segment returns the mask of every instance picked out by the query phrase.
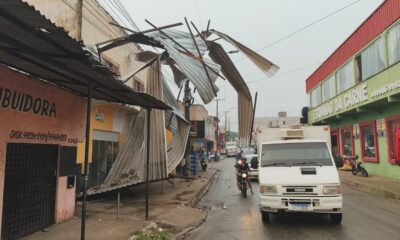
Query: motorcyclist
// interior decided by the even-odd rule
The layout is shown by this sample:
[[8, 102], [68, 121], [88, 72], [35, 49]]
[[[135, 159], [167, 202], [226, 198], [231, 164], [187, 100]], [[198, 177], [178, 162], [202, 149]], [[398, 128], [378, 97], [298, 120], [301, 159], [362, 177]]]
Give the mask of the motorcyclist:
[[241, 149], [241, 151], [237, 153], [235, 157], [237, 162], [239, 160], [243, 157], [242, 156], [243, 152]]
[[236, 162], [235, 167], [237, 171], [236, 170], [237, 180], [237, 184], [238, 188], [240, 188], [239, 181], [240, 183], [241, 176], [243, 172], [247, 173], [247, 174], [246, 178], [247, 182], [252, 194], [254, 193], [252, 187], [251, 182], [249, 178], [248, 172], [250, 171], [250, 168], [247, 163], [247, 159], [246, 158], [242, 156], [239, 161]]

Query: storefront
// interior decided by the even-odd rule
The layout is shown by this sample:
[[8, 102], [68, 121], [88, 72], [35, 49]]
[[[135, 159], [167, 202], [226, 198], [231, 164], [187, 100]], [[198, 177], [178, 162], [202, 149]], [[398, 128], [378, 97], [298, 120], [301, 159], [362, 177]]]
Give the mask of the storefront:
[[[110, 103], [97, 103], [92, 107], [91, 120], [91, 136], [89, 148], [89, 188], [95, 187], [101, 185], [105, 180], [120, 150], [125, 146], [127, 133], [132, 122], [138, 114], [137, 108], [127, 107], [125, 105]], [[84, 151], [84, 143], [78, 144], [78, 159], [77, 164], [83, 171]], [[78, 184], [78, 192], [82, 190], [81, 181]]]
[[316, 125], [326, 124], [331, 125], [332, 149], [335, 154], [351, 156], [358, 155], [370, 173], [400, 179], [400, 43], [400, 8], [397, 1], [388, 0], [384, 2], [306, 81], [310, 102], [310, 110], [308, 114], [308, 123]]
[[0, 71], [0, 192], [0, 215], [2, 220], [1, 233], [2, 239], [14, 239], [42, 229], [52, 224], [71, 218], [75, 210], [75, 183], [77, 144], [83, 141], [85, 129], [86, 103], [84, 98], [79, 97], [61, 89], [5, 67], [1, 66]]

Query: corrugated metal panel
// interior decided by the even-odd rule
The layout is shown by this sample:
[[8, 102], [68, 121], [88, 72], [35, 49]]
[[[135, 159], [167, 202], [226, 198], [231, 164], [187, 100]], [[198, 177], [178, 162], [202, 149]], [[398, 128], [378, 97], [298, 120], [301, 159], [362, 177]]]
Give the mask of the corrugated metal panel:
[[273, 76], [279, 69], [279, 67], [256, 52], [244, 45], [227, 35], [218, 31], [214, 30], [210, 30], [210, 34], [211, 33], [215, 34], [231, 44], [241, 51], [259, 68], [268, 76]]
[[[150, 181], [156, 180], [163, 179], [167, 177], [167, 167], [166, 163], [167, 159], [166, 148], [167, 146], [166, 141], [165, 122], [165, 118], [164, 111], [160, 110], [152, 110], [150, 116], [151, 125], [150, 128], [150, 163], [149, 167], [150, 171], [149, 178]], [[161, 101], [163, 98], [163, 81], [161, 71], [161, 67], [160, 60], [158, 60], [149, 68], [147, 78], [147, 92]]]
[[230, 83], [235, 89], [238, 94], [238, 112], [241, 114], [238, 114], [239, 134], [239, 143], [242, 148], [248, 146], [251, 129], [251, 123], [253, 115], [252, 97], [249, 89], [247, 85], [239, 72], [233, 63], [228, 55], [220, 44], [211, 41], [207, 42], [209, 49], [209, 54], [212, 59], [217, 63], [221, 65], [221, 70], [224, 75]]
[[202, 65], [199, 61], [181, 53], [171, 45], [171, 41], [169, 40], [159, 39], [160, 41], [168, 52], [171, 58], [175, 61], [178, 66], [180, 71], [194, 84], [197, 89], [200, 96], [205, 104], [210, 103], [214, 97], [217, 97], [212, 90], [213, 86], [217, 93], [218, 89], [214, 82], [218, 76], [215, 72], [220, 72], [220, 66], [214, 63], [209, 60], [205, 61], [210, 67], [214, 69], [214, 72], [209, 70], [208, 72], [212, 81], [212, 85], [209, 80]]
[[[174, 29], [165, 29], [163, 31], [177, 42], [184, 47], [193, 54], [197, 56], [198, 54], [196, 47], [190, 34], [189, 33]], [[196, 42], [202, 55], [207, 51], [207, 46], [205, 42], [201, 39], [202, 38], [198, 36], [196, 37], [195, 38]], [[162, 39], [170, 41], [166, 36], [159, 32], [151, 32], [153, 33], [148, 33], [147, 35], [153, 38], [158, 40]], [[171, 42], [170, 45], [177, 49], [182, 49], [175, 43]]]
[[144, 132], [145, 118], [146, 114], [145, 110], [141, 110], [136, 118], [132, 122], [128, 132], [127, 133], [127, 139], [125, 147], [120, 151], [105, 181], [102, 185], [89, 189], [87, 193], [91, 195], [109, 191], [133, 185], [144, 181]]
[[179, 118], [178, 121], [178, 129], [177, 133], [175, 133], [171, 141], [168, 145], [167, 150], [168, 151], [167, 156], [168, 156], [167, 161], [167, 165], [168, 173], [172, 173], [184, 157], [186, 145], [187, 143], [191, 125], [187, 122]]
[[[130, 130], [127, 134], [127, 140], [125, 148], [119, 153], [104, 183], [99, 186], [88, 190], [88, 194], [91, 195], [109, 191], [137, 184], [145, 181], [145, 173], [144, 175], [145, 165], [144, 146], [145, 140], [144, 133], [147, 127], [145, 123], [145, 110], [141, 110], [137, 118], [132, 123]], [[163, 179], [167, 177], [167, 159], [166, 144], [165, 121], [164, 112], [161, 110], [152, 110], [150, 115], [151, 121], [150, 135], [149, 180], [151, 181]], [[147, 79], [148, 83], [147, 88], [149, 93], [159, 99], [163, 99], [163, 88], [160, 62], [158, 59], [149, 69]]]
[[83, 45], [73, 39], [61, 28], [57, 27], [32, 7], [25, 3], [19, 0], [1, 0], [0, 5], [0, 62], [6, 65], [38, 77], [83, 96], [87, 96], [87, 87], [90, 81], [94, 83], [93, 94], [94, 98], [113, 102], [124, 103], [146, 107], [164, 109], [170, 109], [167, 105], [147, 94], [138, 92], [118, 81], [114, 78], [113, 74], [98, 62], [88, 56], [83, 50]]
[[373, 12], [349, 37], [314, 73], [313, 72], [306, 81], [306, 91], [308, 92], [319, 83], [325, 79], [334, 71], [343, 64], [375, 38], [383, 31], [400, 18], [400, 0], [387, 0]]
[[239, 143], [240, 147], [244, 147], [248, 146], [251, 128], [251, 126], [253, 111], [252, 101], [247, 98], [242, 92], [238, 92], [238, 113], [239, 137]]

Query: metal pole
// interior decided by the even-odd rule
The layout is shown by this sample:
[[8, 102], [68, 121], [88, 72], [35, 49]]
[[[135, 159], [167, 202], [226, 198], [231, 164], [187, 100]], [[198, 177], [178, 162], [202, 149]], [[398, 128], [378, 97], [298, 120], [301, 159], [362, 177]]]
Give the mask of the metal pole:
[[254, 104], [253, 113], [252, 122], [250, 131], [249, 146], [250, 148], [252, 138], [254, 123], [256, 108], [257, 100], [258, 92], [256, 92], [255, 96], [255, 100]]
[[77, 28], [78, 32], [77, 35], [77, 39], [78, 41], [82, 41], [82, 26], [83, 10], [83, 0], [78, 0], [77, 13], [78, 17], [77, 22], [78, 27]]
[[217, 122], [216, 133], [216, 150], [218, 153], [219, 143], [219, 137], [218, 133], [219, 127], [219, 116], [218, 118], [219, 110], [219, 100], [217, 97], [216, 102], [216, 118]]
[[85, 150], [84, 169], [83, 178], [84, 182], [83, 183], [83, 199], [82, 208], [81, 227], [81, 240], [85, 240], [86, 215], [87, 194], [88, 178], [88, 169], [89, 155], [90, 133], [91, 112], [92, 94], [92, 82], [90, 79], [88, 88], [87, 107], [86, 129]]
[[151, 120], [150, 122], [151, 108], [147, 109], [147, 139], [146, 152], [146, 214], [145, 219], [148, 220], [149, 214], [149, 168], [150, 150], [150, 126]]
[[[189, 123], [190, 121], [190, 106], [192, 105], [192, 101], [191, 90], [189, 85], [189, 81], [186, 81], [185, 85], [183, 103], [184, 101], [185, 113], [185, 118], [186, 118]], [[186, 161], [186, 172], [188, 168], [189, 170], [190, 158], [190, 132], [189, 134], [185, 151]]]
[[120, 191], [118, 191], [117, 198], [117, 218], [119, 218], [120, 214]]

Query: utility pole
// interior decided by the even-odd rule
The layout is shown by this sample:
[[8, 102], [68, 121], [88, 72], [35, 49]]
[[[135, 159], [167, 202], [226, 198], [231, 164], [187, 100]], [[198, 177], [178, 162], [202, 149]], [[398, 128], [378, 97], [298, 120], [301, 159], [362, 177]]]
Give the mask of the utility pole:
[[[186, 120], [190, 123], [190, 108], [193, 103], [193, 97], [191, 93], [191, 90], [189, 85], [189, 81], [187, 80], [185, 84], [184, 95], [183, 99], [185, 111], [185, 116]], [[186, 162], [186, 167], [188, 167], [188, 165], [190, 162], [190, 131], [189, 133], [185, 152]]]
[[77, 31], [77, 40], [79, 41], [83, 41], [82, 36], [82, 28], [83, 10], [83, 0], [78, 0], [77, 3], [77, 19], [78, 17], [77, 26], [78, 24]]
[[219, 147], [219, 101], [225, 101], [225, 99], [221, 99], [217, 98], [215, 99], [216, 103], [216, 115], [217, 121], [216, 138], [216, 144], [217, 148], [216, 151], [218, 151]]

